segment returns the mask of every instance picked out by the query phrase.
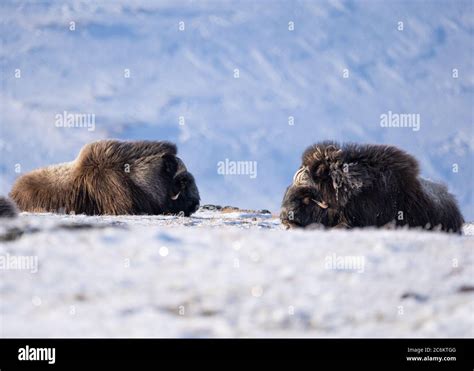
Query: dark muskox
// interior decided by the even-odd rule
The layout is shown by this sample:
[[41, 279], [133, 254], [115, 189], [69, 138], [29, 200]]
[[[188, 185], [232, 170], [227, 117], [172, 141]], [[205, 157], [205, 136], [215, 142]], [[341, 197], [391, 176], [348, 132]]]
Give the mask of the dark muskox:
[[174, 144], [164, 141], [148, 141], [126, 142], [111, 140], [103, 140], [85, 145], [75, 160], [69, 163], [55, 165], [35, 170], [20, 177], [14, 185], [10, 195], [21, 211], [45, 212], [85, 213], [91, 215], [151, 214], [182, 213], [188, 216], [199, 208], [200, 197], [194, 178], [187, 170], [184, 164], [177, 156], [177, 149]]
[[396, 147], [384, 145], [366, 145], [350, 144], [340, 145], [334, 142], [325, 142], [309, 146], [302, 155], [302, 164], [284, 195], [280, 218], [287, 227], [306, 226], [315, 223], [328, 227], [353, 227], [382, 226], [392, 223], [398, 226], [422, 227], [428, 229], [438, 229], [450, 232], [460, 232], [464, 221], [455, 199], [444, 186], [419, 177], [419, 166], [415, 158]]
[[17, 214], [17, 209], [13, 202], [7, 198], [5, 197], [0, 196], [0, 217], [4, 217], [8, 218], [11, 217], [15, 217]]

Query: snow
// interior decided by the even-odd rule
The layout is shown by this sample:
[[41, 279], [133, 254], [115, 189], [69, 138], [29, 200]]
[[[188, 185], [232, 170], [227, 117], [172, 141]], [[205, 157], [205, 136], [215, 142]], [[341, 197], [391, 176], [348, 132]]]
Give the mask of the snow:
[[466, 225], [463, 236], [412, 230], [284, 230], [276, 216], [248, 211], [222, 212], [202, 209], [191, 217], [159, 216], [83, 216], [23, 213], [16, 220], [3, 220], [0, 227], [2, 241], [10, 230], [11, 240], [0, 243], [0, 256], [37, 256], [37, 273], [30, 270], [0, 269], [0, 337], [13, 337], [474, 337], [474, 283], [473, 224]]

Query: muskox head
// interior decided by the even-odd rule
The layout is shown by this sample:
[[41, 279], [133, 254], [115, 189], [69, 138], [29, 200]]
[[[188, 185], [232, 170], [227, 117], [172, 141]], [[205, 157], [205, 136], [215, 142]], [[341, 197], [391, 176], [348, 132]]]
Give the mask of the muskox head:
[[177, 163], [177, 169], [173, 176], [170, 189], [168, 203], [168, 212], [175, 214], [183, 213], [186, 217], [199, 209], [200, 199], [199, 192], [192, 174], [188, 172], [186, 167], [181, 159], [175, 156]]
[[199, 208], [200, 196], [193, 175], [186, 168], [182, 160], [172, 153], [168, 153], [163, 155], [153, 156], [139, 162], [133, 167], [134, 171], [132, 175], [134, 183], [138, 186], [138, 189], [144, 191], [139, 197], [135, 197], [138, 202], [135, 213], [160, 214], [179, 214], [188, 216], [194, 212]]
[[315, 187], [304, 185], [290, 185], [287, 189], [282, 204], [280, 218], [283, 225], [288, 228], [305, 227], [311, 224], [318, 224], [327, 226], [330, 221], [329, 219], [330, 215], [327, 204], [321, 198], [320, 194]]

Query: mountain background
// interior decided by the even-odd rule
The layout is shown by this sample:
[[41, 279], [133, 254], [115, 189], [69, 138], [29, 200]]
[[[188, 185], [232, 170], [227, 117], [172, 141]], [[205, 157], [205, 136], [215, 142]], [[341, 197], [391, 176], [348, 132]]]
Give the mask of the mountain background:
[[[37, 167], [73, 160], [84, 143], [103, 138], [172, 140], [178, 144], [179, 153], [199, 185], [202, 202], [277, 211], [286, 187], [290, 182], [306, 146], [325, 139], [397, 145], [419, 158], [422, 176], [445, 183], [458, 198], [466, 219], [473, 220], [473, 170], [474, 14], [472, 1], [120, 1], [2, 1], [0, 8], [1, 65], [0, 112], [0, 194], [7, 194], [16, 177]], [[380, 127], [380, 116], [389, 112], [420, 114], [420, 130]], [[55, 116], [64, 112], [95, 115], [95, 130], [55, 127]], [[217, 163], [226, 159], [237, 161], [257, 161], [257, 177], [218, 174]]]

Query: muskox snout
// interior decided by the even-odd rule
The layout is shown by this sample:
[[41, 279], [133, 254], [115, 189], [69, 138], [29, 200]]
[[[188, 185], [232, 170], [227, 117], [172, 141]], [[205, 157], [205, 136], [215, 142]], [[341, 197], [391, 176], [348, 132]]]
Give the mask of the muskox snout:
[[288, 225], [288, 220], [289, 222], [288, 215], [288, 210], [286, 208], [282, 208], [280, 214], [280, 219], [282, 223], [285, 227], [289, 228]]
[[191, 214], [199, 210], [200, 204], [199, 200], [195, 202], [190, 206], [190, 214]]
[[200, 204], [199, 200], [191, 200], [186, 204], [184, 204], [177, 208], [175, 211], [176, 214], [181, 215], [188, 217], [195, 212], [199, 210]]
[[284, 207], [282, 207], [280, 214], [280, 219], [285, 228], [288, 229], [298, 228], [302, 226], [295, 220], [295, 211]]

